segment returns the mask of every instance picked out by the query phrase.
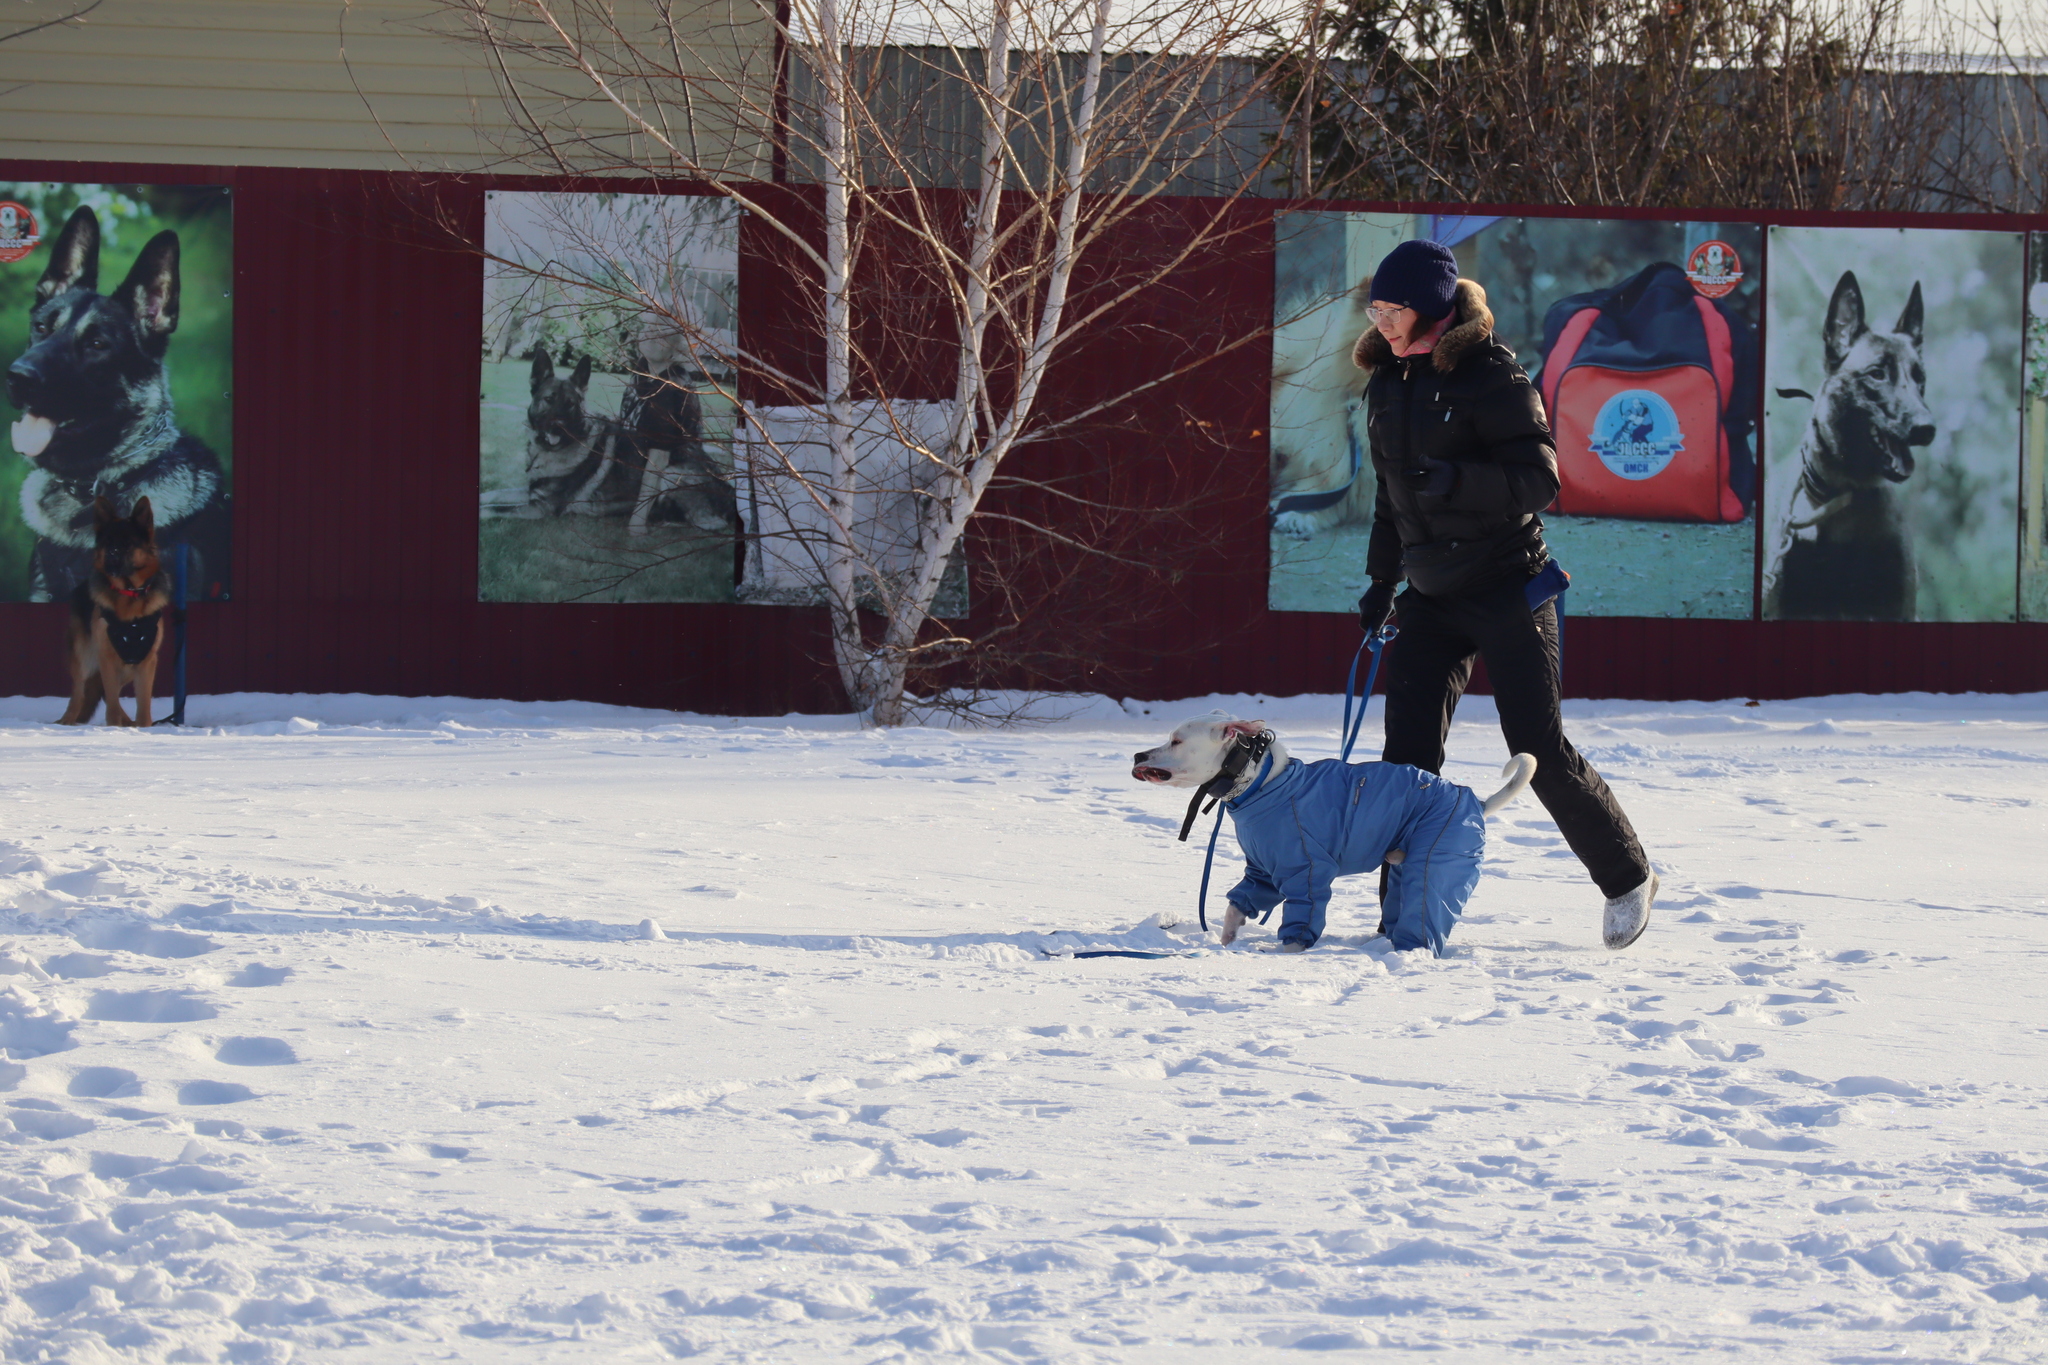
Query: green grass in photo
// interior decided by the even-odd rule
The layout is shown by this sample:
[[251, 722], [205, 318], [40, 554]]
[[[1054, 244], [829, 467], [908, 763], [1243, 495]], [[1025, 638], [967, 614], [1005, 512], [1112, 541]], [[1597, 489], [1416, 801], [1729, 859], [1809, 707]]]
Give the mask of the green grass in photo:
[[[1546, 515], [1545, 536], [1554, 557], [1573, 577], [1567, 612], [1572, 615], [1747, 619], [1751, 616], [1754, 524], [1669, 523]], [[1268, 606], [1273, 610], [1339, 612], [1352, 610], [1367, 581], [1365, 566], [1370, 527], [1344, 526], [1304, 541], [1272, 536]]]

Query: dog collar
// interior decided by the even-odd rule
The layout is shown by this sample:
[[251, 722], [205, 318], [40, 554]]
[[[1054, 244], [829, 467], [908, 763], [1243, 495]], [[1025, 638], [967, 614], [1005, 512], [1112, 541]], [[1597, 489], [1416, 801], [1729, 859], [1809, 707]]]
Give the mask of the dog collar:
[[1796, 492], [1805, 500], [1812, 513], [1803, 517], [1798, 515], [1798, 497], [1794, 500], [1793, 516], [1787, 523], [1787, 531], [1794, 532], [1808, 530], [1817, 526], [1847, 505], [1850, 500], [1850, 492], [1831, 492], [1808, 471], [1802, 473]]
[[[1204, 813], [1201, 803], [1206, 798], [1210, 798], [1210, 810], [1218, 802], [1226, 799], [1248, 766], [1265, 759], [1276, 737], [1271, 731], [1262, 731], [1255, 735], [1240, 735], [1225, 756], [1217, 774], [1197, 788], [1189, 804], [1178, 839], [1185, 843], [1198, 813]], [[1263, 767], [1247, 795], [1261, 784], [1267, 774]]]

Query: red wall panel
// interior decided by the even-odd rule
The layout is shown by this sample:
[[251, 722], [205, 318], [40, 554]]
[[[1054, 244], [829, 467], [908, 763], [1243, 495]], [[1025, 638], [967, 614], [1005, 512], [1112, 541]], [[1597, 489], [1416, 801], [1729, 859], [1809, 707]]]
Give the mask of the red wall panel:
[[[820, 610], [709, 605], [510, 605], [475, 601], [481, 265], [459, 245], [480, 235], [486, 187], [548, 188], [542, 182], [279, 169], [12, 163], [0, 165], [7, 179], [230, 184], [235, 193], [235, 600], [192, 608], [191, 686], [198, 692], [265, 690], [588, 700], [750, 714], [840, 707]], [[1152, 534], [1176, 581], [1102, 579], [1102, 593], [1143, 592], [1140, 609], [1123, 611], [1114, 647], [1061, 682], [1162, 699], [1219, 691], [1282, 693], [1336, 690], [1358, 640], [1349, 617], [1265, 611], [1266, 351], [1256, 343], [1230, 353], [1027, 458], [1027, 469], [1115, 469], [1130, 487], [1202, 489], [1198, 513]], [[2048, 625], [1710, 622], [1572, 617], [1566, 628], [1566, 681], [1571, 694], [1646, 698], [1775, 697], [1854, 691], [2048, 690]], [[1272, 317], [1271, 214], [1286, 205], [1260, 200], [1231, 208], [1232, 241], [1124, 310], [1115, 333], [1080, 345], [1057, 372], [1054, 402], [1067, 411], [1222, 348]], [[0, 695], [64, 692], [61, 605], [0, 604]], [[786, 351], [802, 344], [797, 290], [750, 223], [742, 265], [742, 322]], [[1161, 251], [1187, 232], [1185, 217], [1215, 208], [1184, 200], [1139, 215], [1131, 246]], [[2010, 220], [1941, 220], [1945, 226], [2027, 226]]]

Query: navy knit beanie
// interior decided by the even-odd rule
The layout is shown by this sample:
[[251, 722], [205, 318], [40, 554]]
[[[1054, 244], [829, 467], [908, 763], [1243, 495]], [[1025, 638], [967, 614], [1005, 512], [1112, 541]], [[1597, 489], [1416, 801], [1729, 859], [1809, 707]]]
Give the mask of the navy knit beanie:
[[1452, 311], [1454, 291], [1458, 277], [1457, 263], [1450, 249], [1434, 241], [1417, 239], [1398, 244], [1379, 264], [1371, 277], [1370, 292], [1373, 299], [1409, 307], [1423, 318], [1433, 321], [1446, 317]]

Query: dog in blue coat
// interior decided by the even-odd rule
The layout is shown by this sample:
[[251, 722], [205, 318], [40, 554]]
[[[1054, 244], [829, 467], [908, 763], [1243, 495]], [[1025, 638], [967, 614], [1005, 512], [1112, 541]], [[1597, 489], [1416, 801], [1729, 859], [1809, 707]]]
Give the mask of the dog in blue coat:
[[1246, 860], [1245, 875], [1227, 894], [1229, 906], [1219, 938], [1229, 945], [1245, 921], [1284, 906], [1278, 934], [1282, 951], [1302, 952], [1321, 938], [1334, 879], [1389, 867], [1382, 922], [1395, 949], [1429, 948], [1439, 957], [1477, 883], [1485, 839], [1485, 819], [1514, 799], [1527, 785], [1537, 765], [1530, 754], [1515, 754], [1502, 772], [1508, 783], [1483, 801], [1468, 788], [1405, 764], [1295, 761], [1266, 725], [1217, 712], [1184, 723], [1161, 745], [1134, 755], [1133, 777], [1153, 785], [1195, 789], [1224, 800]]

